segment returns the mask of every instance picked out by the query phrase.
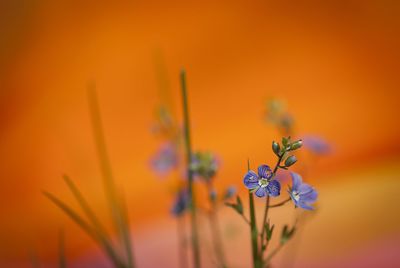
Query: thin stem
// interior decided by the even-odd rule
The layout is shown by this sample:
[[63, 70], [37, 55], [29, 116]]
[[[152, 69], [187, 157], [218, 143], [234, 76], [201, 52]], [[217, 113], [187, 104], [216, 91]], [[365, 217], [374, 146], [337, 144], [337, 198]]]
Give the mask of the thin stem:
[[[270, 201], [270, 197], [271, 196], [267, 195], [266, 200], [264, 214], [262, 225], [261, 227], [262, 229], [260, 237], [261, 237], [260, 246], [261, 244], [260, 253], [260, 257], [262, 260], [265, 249], [266, 250], [268, 243], [268, 241], [265, 242], [265, 248], [264, 245], [264, 241], [265, 231], [266, 233], [265, 227], [268, 217], [268, 213], [270, 205], [269, 203]], [[280, 167], [281, 162], [285, 154], [285, 150], [282, 154], [279, 155], [277, 162], [273, 170], [273, 176], [275, 176], [277, 172]]]
[[261, 256], [262, 258], [265, 249], [268, 243], [268, 241], [267, 241], [264, 249], [264, 237], [266, 232], [265, 227], [266, 222], [268, 217], [268, 213], [270, 205], [269, 206], [270, 200], [270, 196], [267, 196], [266, 199], [264, 215], [263, 220], [263, 226], [261, 227], [262, 229], [260, 245], [261, 243]]
[[[208, 214], [209, 221], [210, 223], [210, 227], [212, 234], [212, 242], [220, 267], [226, 268], [227, 267], [226, 262], [220, 230], [216, 204], [214, 200], [211, 200], [211, 209]], [[213, 189], [211, 179], [207, 184], [207, 188], [209, 193], [211, 193], [212, 189]]]
[[185, 219], [183, 215], [179, 217], [177, 217], [177, 231], [178, 245], [179, 265], [180, 268], [184, 268], [189, 267], [189, 265], [186, 251], [185, 232], [186, 228], [185, 227]]
[[[253, 193], [249, 191], [249, 201], [250, 221], [250, 229], [252, 249], [253, 267], [255, 268], [259, 268], [260, 264], [258, 252], [258, 240], [257, 238], [258, 234], [256, 222], [256, 218], [254, 204], [254, 198]], [[250, 169], [250, 164], [248, 160], [248, 172]]]
[[284, 244], [280, 243], [282, 244], [278, 244], [280, 245], [272, 251], [265, 260], [264, 263], [267, 264], [268, 264], [273, 257], [281, 250]]
[[272, 208], [279, 207], [285, 204], [291, 200], [290, 196], [289, 198], [283, 201], [276, 204], [270, 205], [269, 208]]
[[60, 230], [59, 235], [59, 268], [66, 268], [67, 266], [66, 262], [65, 249], [65, 236], [63, 230]]
[[244, 220], [248, 225], [251, 225], [250, 221], [248, 220], [244, 214], [240, 214]]
[[186, 81], [186, 74], [184, 70], [182, 70], [181, 75], [181, 85], [183, 105], [184, 119], [184, 135], [186, 147], [186, 158], [188, 181], [188, 190], [190, 198], [191, 224], [191, 241], [192, 245], [194, 268], [200, 268], [200, 253], [198, 237], [197, 222], [196, 209], [194, 191], [193, 178], [193, 174], [190, 168], [192, 153], [190, 135], [190, 129], [189, 112], [187, 92]]

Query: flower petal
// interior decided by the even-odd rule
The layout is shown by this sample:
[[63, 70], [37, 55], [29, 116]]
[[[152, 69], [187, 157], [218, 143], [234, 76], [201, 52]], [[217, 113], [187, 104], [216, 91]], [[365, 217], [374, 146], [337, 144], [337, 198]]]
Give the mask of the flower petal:
[[313, 188], [312, 191], [309, 192], [304, 194], [300, 194], [300, 197], [302, 201], [310, 203], [315, 202], [318, 196], [317, 190], [316, 192]]
[[250, 170], [249, 173], [248, 171], [244, 177], [244, 181], [243, 181], [247, 189], [253, 189], [259, 186], [258, 183], [259, 178], [257, 174], [253, 171]]
[[256, 192], [255, 191], [256, 196], [262, 198], [260, 197], [265, 197], [267, 193], [266, 192], [265, 188], [261, 187], [259, 187]]
[[273, 174], [271, 168], [267, 165], [260, 165], [258, 168], [258, 173], [259, 177], [267, 179], [271, 178]]
[[314, 208], [308, 204], [304, 202], [300, 202], [302, 201], [298, 202], [297, 206], [307, 210], [314, 210]]
[[292, 172], [290, 172], [292, 179], [292, 188], [294, 191], [298, 191], [299, 188], [302, 183], [302, 179], [300, 175], [296, 173]]
[[313, 191], [314, 191], [313, 187], [310, 185], [306, 183], [302, 183], [298, 188], [298, 191], [300, 195], [305, 194], [307, 194]]
[[267, 191], [269, 195], [275, 197], [280, 195], [280, 191], [281, 187], [279, 182], [276, 180], [271, 180], [266, 188]]

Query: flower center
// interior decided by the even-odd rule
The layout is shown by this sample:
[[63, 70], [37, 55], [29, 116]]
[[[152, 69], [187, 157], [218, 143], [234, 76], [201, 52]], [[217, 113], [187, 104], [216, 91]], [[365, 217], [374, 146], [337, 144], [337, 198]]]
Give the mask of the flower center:
[[293, 191], [292, 195], [293, 193], [293, 197], [296, 201], [297, 203], [300, 199], [300, 195], [299, 192], [295, 191]]
[[264, 188], [268, 186], [269, 182], [267, 179], [260, 179], [258, 183], [260, 187]]

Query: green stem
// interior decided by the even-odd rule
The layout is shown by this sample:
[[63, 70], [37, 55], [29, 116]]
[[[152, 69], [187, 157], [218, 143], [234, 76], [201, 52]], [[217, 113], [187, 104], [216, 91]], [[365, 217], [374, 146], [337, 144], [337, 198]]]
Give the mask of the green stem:
[[[265, 228], [266, 222], [268, 218], [268, 213], [270, 206], [269, 201], [270, 203], [270, 197], [271, 196], [267, 195], [266, 200], [264, 214], [262, 225], [261, 227], [262, 229], [260, 237], [261, 238], [260, 245], [261, 245], [260, 252], [260, 259], [262, 260], [265, 252], [268, 245], [268, 241], [265, 242], [265, 246], [264, 243], [265, 237], [264, 239], [265, 233]], [[273, 176], [277, 175], [276, 174], [276, 173], [280, 167], [281, 162], [284, 157], [285, 153], [285, 151], [283, 151], [282, 154], [279, 155], [277, 162], [273, 170]]]
[[[212, 233], [212, 241], [215, 252], [219, 263], [219, 267], [225, 268], [227, 267], [224, 250], [221, 235], [217, 211], [217, 207], [215, 201], [216, 200], [211, 200], [211, 209], [208, 214], [210, 224], [210, 228]], [[210, 194], [212, 190], [213, 189], [211, 179], [207, 184], [208, 193]]]
[[266, 199], [264, 215], [263, 220], [263, 224], [261, 228], [262, 228], [261, 239], [260, 243], [261, 245], [261, 258], [263, 258], [263, 254], [266, 249], [268, 242], [267, 240], [265, 246], [265, 249], [264, 247], [264, 243], [265, 239], [264, 237], [266, 232], [265, 227], [266, 222], [268, 217], [268, 213], [270, 205], [269, 206], [270, 200], [270, 196], [267, 196]]
[[[256, 218], [254, 204], [254, 198], [253, 193], [249, 191], [249, 201], [250, 221], [250, 229], [252, 250], [253, 266], [255, 268], [259, 268], [260, 264], [258, 252], [258, 234], [256, 222]], [[250, 164], [248, 160], [248, 172], [250, 169]]]
[[186, 146], [186, 159], [188, 179], [188, 190], [190, 198], [191, 224], [191, 239], [193, 255], [193, 262], [195, 268], [200, 268], [200, 253], [198, 237], [197, 222], [196, 208], [195, 201], [193, 179], [193, 174], [190, 168], [192, 153], [190, 135], [190, 128], [189, 113], [187, 92], [186, 81], [186, 74], [184, 70], [182, 70], [181, 75], [181, 85], [183, 105], [184, 119], [184, 137]]

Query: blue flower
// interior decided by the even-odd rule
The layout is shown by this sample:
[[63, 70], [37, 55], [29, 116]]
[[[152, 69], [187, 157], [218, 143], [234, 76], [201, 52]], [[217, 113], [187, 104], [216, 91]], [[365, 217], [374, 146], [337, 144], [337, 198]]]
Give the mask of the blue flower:
[[265, 165], [260, 165], [258, 168], [258, 174], [251, 170], [245, 175], [244, 179], [244, 183], [246, 187], [256, 194], [257, 197], [264, 197], [267, 195], [274, 197], [279, 196], [281, 187], [279, 182], [275, 179], [273, 179], [274, 175], [272, 171], [269, 166]]
[[178, 154], [176, 148], [176, 146], [172, 143], [170, 142], [166, 142], [168, 143], [163, 144], [150, 161], [150, 164], [153, 170], [161, 174], [161, 175], [165, 175], [172, 170], [177, 167], [178, 163]]
[[190, 197], [189, 199], [189, 194], [186, 188], [177, 193], [177, 196], [172, 208], [171, 211], [172, 214], [177, 217], [182, 215], [189, 207]]
[[289, 191], [290, 196], [293, 201], [294, 202], [296, 207], [300, 207], [307, 210], [313, 210], [313, 207], [310, 205], [315, 202], [318, 196], [318, 194], [313, 187], [307, 184], [302, 182], [302, 179], [300, 175], [293, 172], [291, 172], [292, 180], [292, 187]]

